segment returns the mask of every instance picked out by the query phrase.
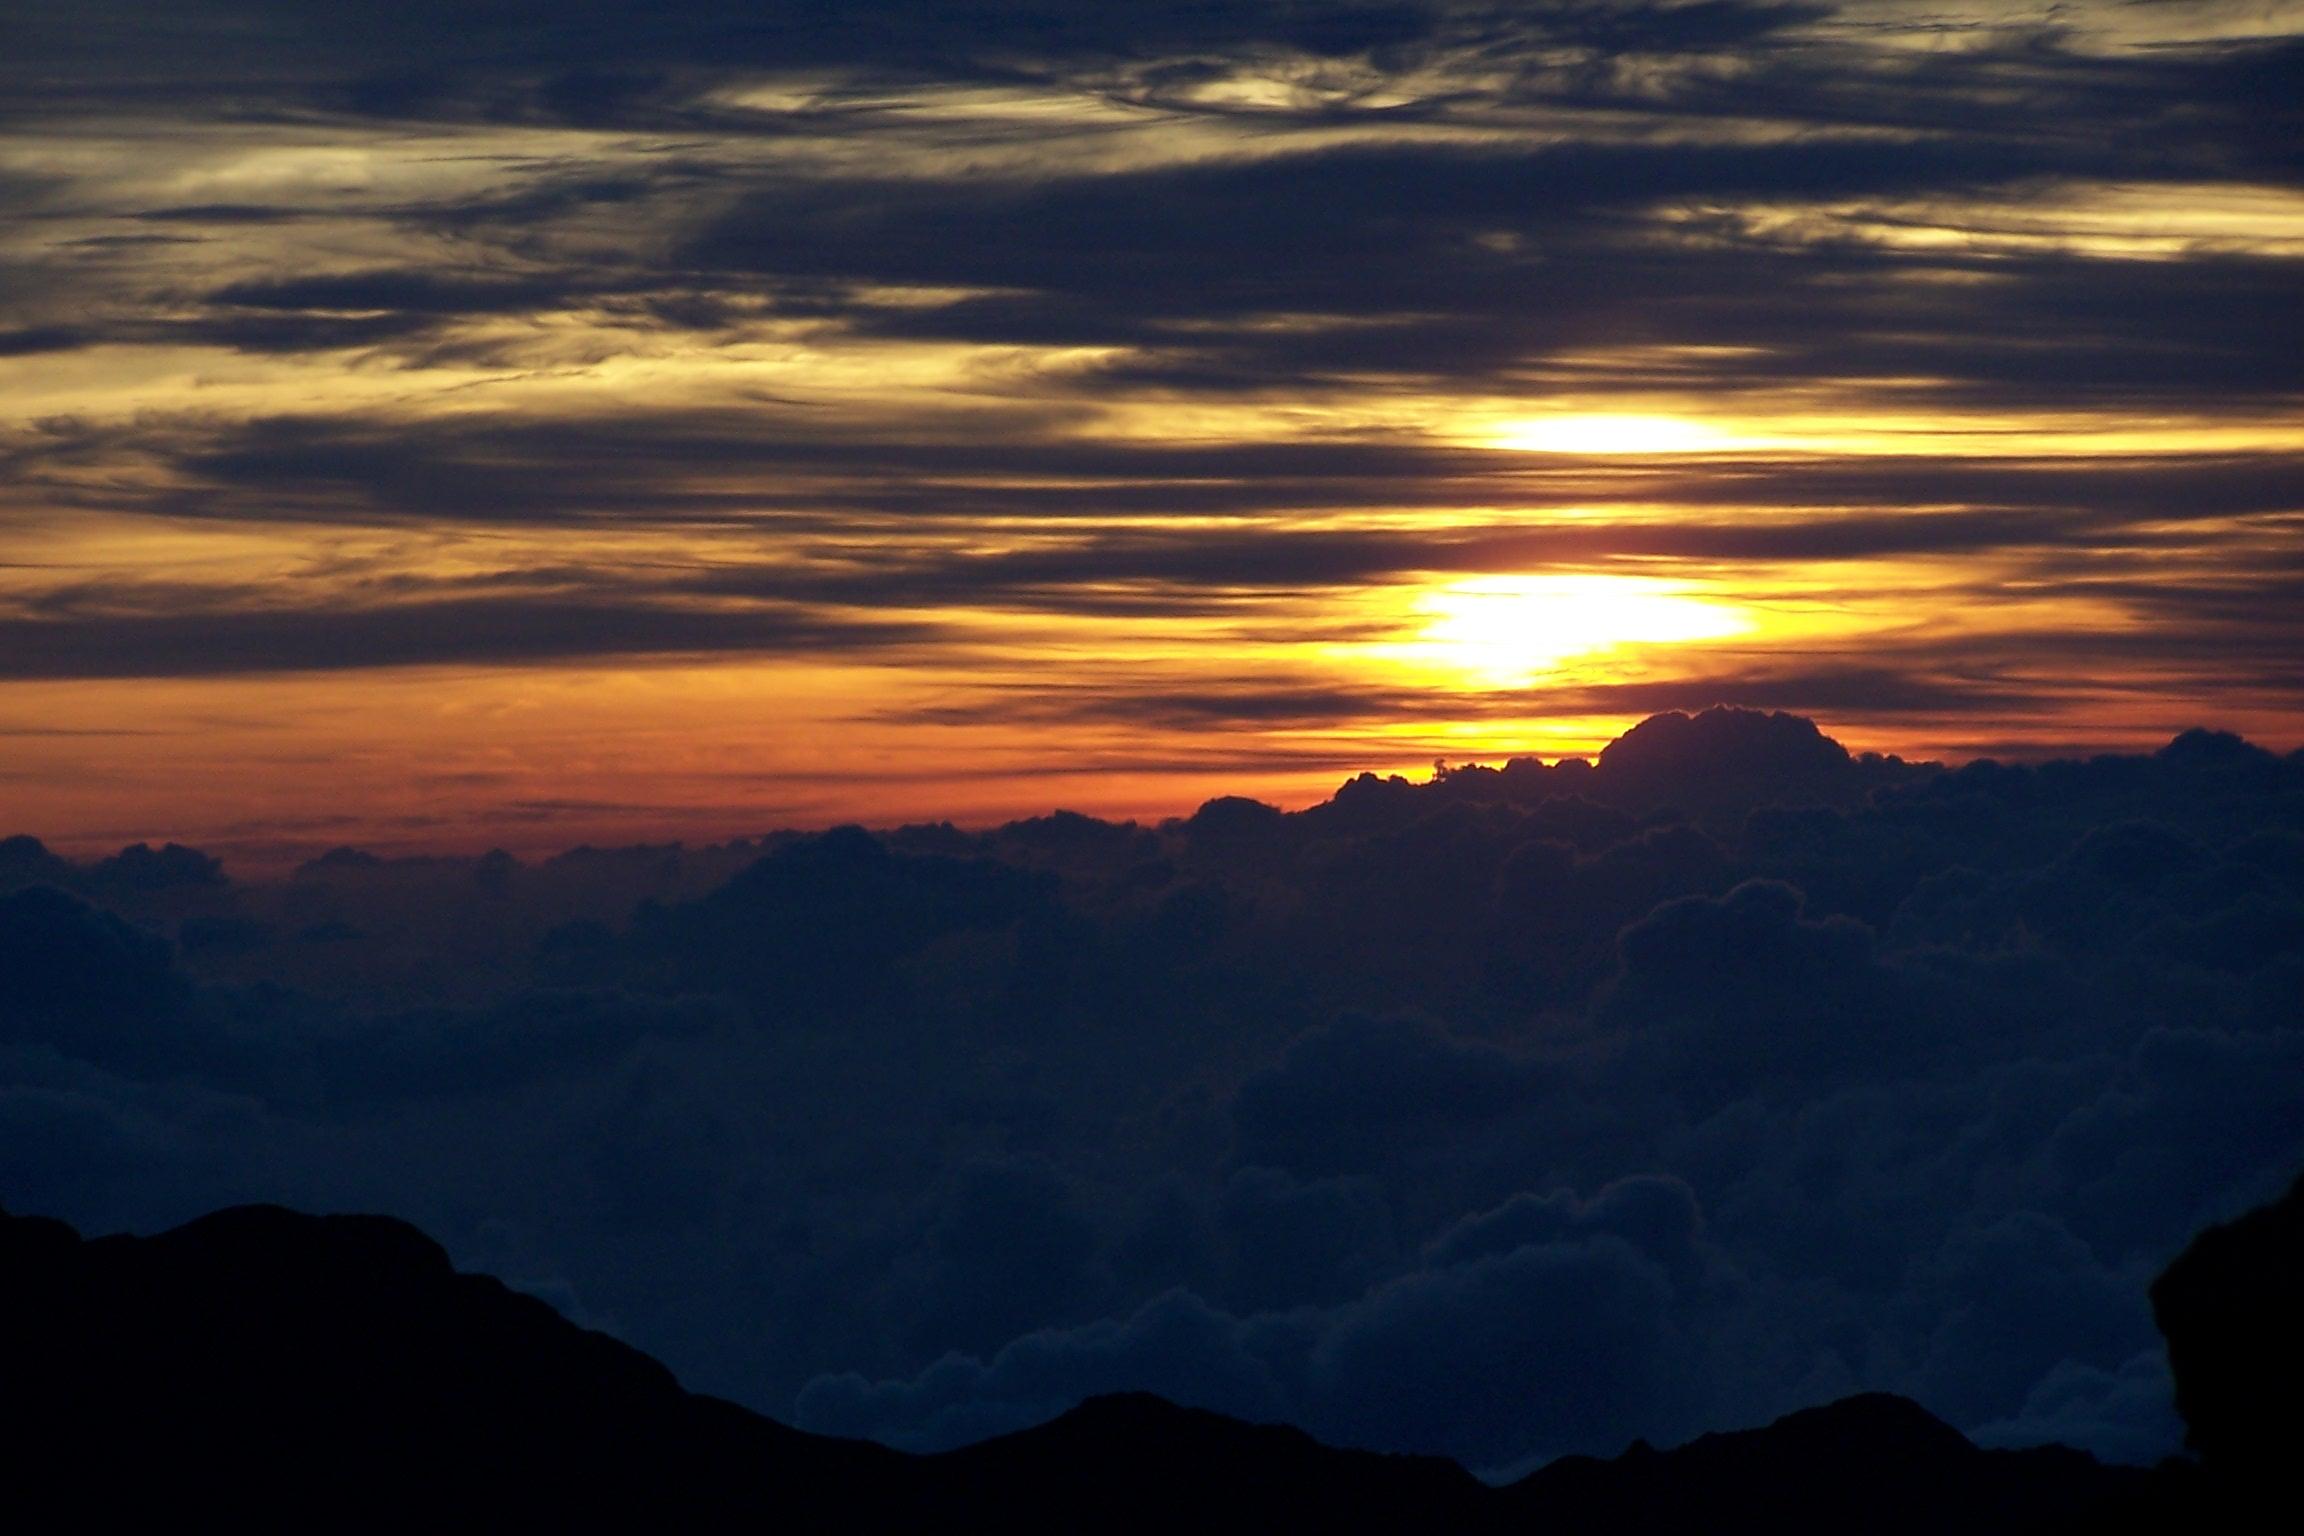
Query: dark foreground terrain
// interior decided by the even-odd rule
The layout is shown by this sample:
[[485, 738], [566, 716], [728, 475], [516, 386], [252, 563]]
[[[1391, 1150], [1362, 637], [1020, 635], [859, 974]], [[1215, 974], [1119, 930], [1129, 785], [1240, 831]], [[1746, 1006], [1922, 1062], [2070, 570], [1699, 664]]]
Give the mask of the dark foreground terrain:
[[2202, 1235], [2153, 1287], [2197, 1461], [2150, 1470], [2111, 1467], [2073, 1450], [1986, 1451], [1903, 1398], [1865, 1395], [1663, 1452], [1638, 1444], [1613, 1461], [1568, 1457], [1508, 1487], [1486, 1487], [1450, 1461], [1331, 1449], [1295, 1430], [1255, 1425], [1139, 1395], [1098, 1398], [1041, 1427], [926, 1458], [801, 1432], [681, 1387], [662, 1365], [485, 1276], [457, 1273], [435, 1243], [399, 1221], [242, 1206], [157, 1236], [85, 1239], [55, 1220], [0, 1216], [0, 1466], [17, 1507], [60, 1511], [65, 1527], [167, 1516], [312, 1528], [646, 1522], [657, 1527], [1103, 1529], [1923, 1532], [2286, 1529], [2299, 1422], [2295, 1385], [2304, 1366], [2296, 1303], [2304, 1269], [2304, 1183], [2275, 1205]]

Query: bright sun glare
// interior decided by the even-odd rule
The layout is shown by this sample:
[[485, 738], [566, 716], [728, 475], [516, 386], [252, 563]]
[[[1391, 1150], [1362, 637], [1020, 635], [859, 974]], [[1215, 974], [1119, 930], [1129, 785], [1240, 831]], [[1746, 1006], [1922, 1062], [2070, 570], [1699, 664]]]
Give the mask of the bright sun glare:
[[1430, 619], [1420, 633], [1418, 649], [1449, 671], [1492, 687], [1520, 685], [1571, 658], [1633, 645], [1720, 639], [1751, 629], [1750, 619], [1730, 607], [1690, 595], [1675, 583], [1640, 577], [1568, 575], [1470, 578], [1430, 591], [1417, 604]]

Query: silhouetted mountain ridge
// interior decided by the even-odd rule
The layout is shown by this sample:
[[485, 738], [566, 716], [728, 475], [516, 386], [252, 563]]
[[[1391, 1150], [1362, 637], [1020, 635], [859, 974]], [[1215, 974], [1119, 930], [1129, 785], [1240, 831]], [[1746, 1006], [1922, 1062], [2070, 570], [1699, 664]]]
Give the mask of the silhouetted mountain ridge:
[[2020, 1450], [1984, 1450], [1910, 1400], [1887, 1394], [1865, 1394], [1788, 1415], [1765, 1428], [1707, 1435], [1670, 1452], [1638, 1444], [1614, 1461], [1569, 1456], [1538, 1470], [1509, 1491], [1530, 1517], [1527, 1528], [1565, 1536], [1633, 1531], [1859, 1531], [1881, 1536], [1957, 1531], [1981, 1535], [2062, 1529], [2153, 1481], [2153, 1473], [2102, 1465], [2084, 1453], [2061, 1447]]
[[[1909, 1400], [1875, 1393], [1792, 1414], [1763, 1429], [1707, 1435], [1670, 1452], [1638, 1444], [1611, 1462], [1571, 1456], [1504, 1488], [1487, 1488], [1450, 1461], [1331, 1448], [1292, 1428], [1251, 1424], [1135, 1392], [1095, 1398], [1045, 1425], [931, 1457], [794, 1431], [721, 1401], [686, 1393], [657, 1362], [490, 1278], [456, 1272], [440, 1246], [408, 1224], [376, 1216], [309, 1216], [262, 1206], [226, 1209], [156, 1236], [83, 1239], [59, 1221], [0, 1215], [0, 1346], [9, 1362], [0, 1423], [13, 1493], [100, 1520], [161, 1512], [343, 1527], [641, 1519], [677, 1527], [1123, 1529], [1386, 1531], [1960, 1533], [2145, 1529], [2182, 1518], [2195, 1480], [2180, 1471], [2104, 1467], [2077, 1450], [1984, 1451]], [[2204, 1236], [2155, 1294], [2190, 1342], [2206, 1295], [2225, 1342], [2292, 1313], [2301, 1185], [2279, 1207]], [[2211, 1467], [2264, 1441], [2225, 1429], [2199, 1434], [2234, 1407], [2262, 1409], [2263, 1366], [2227, 1357], [2183, 1392]], [[2201, 1350], [2184, 1341], [2178, 1370]]]
[[2187, 1443], [2226, 1480], [2258, 1499], [2291, 1503], [2298, 1452], [2304, 1445], [2304, 1179], [2300, 1179], [2280, 1200], [2202, 1233], [2159, 1277], [2151, 1291], [2156, 1322], [2165, 1337], [2175, 1377], [2177, 1405], [2188, 1426]]
[[1334, 1448], [1293, 1427], [1251, 1424], [1206, 1410], [1181, 1407], [1149, 1393], [1119, 1393], [1093, 1398], [1048, 1423], [920, 1461], [938, 1508], [996, 1513], [999, 1527], [1043, 1526], [1053, 1530], [1225, 1527], [1247, 1530], [1502, 1530], [1510, 1527], [1497, 1496], [1458, 1465], [1445, 1459]]
[[0, 1299], [9, 1365], [5, 1422], [16, 1490], [28, 1497], [44, 1484], [93, 1514], [177, 1505], [264, 1521], [301, 1506], [355, 1510], [354, 1521], [454, 1509], [490, 1519], [649, 1513], [761, 1517], [840, 1489], [895, 1453], [795, 1432], [724, 1403], [686, 1393], [657, 1361], [487, 1277], [457, 1273], [436, 1243], [405, 1223], [374, 1216], [310, 1216], [263, 1206], [225, 1209], [158, 1236], [80, 1239], [60, 1222], [0, 1219]]

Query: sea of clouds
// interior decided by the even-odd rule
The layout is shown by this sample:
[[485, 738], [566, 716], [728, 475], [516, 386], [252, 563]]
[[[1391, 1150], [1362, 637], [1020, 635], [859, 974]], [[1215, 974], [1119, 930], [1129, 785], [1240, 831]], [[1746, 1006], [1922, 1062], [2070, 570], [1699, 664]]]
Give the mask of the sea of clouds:
[[236, 1201], [394, 1213], [430, 1229], [464, 1266], [492, 1270], [662, 1357], [688, 1382], [813, 1429], [936, 1448], [1033, 1423], [1097, 1392], [1136, 1387], [1357, 1445], [1448, 1454], [1490, 1471], [1739, 1425], [1864, 1388], [1899, 1390], [1992, 1444], [2061, 1440], [2136, 1461], [2177, 1443], [2145, 1284], [2197, 1228], [2276, 1193], [2304, 1159], [2304, 760], [2196, 731], [2149, 755], [1950, 769], [1847, 754], [1803, 719], [1716, 711], [1650, 720], [1591, 763], [1448, 770], [1425, 784], [1363, 776], [1302, 813], [1228, 799], [1155, 827], [1058, 814], [975, 834], [939, 826], [479, 859], [327, 854], [278, 882], [239, 882], [206, 855], [173, 846], [72, 863], [25, 836], [0, 843], [0, 1203], [99, 1230], [151, 1230]]

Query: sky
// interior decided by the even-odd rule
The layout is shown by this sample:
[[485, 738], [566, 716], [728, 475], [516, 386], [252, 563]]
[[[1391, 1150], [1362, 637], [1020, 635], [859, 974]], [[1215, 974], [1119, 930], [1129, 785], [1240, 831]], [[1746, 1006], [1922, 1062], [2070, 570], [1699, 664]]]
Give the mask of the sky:
[[2304, 739], [2304, 6], [2284, 0], [2064, 4], [1418, 3], [668, 0], [91, 0], [0, 15], [0, 787], [16, 822], [70, 853], [176, 837], [260, 869], [333, 845], [465, 851], [1047, 811], [1161, 816], [1225, 791], [1305, 805], [1352, 771], [1593, 751], [1651, 712], [1729, 702], [1814, 715], [1852, 748], [1946, 760], [2150, 746], [2204, 723], [2286, 750]]

